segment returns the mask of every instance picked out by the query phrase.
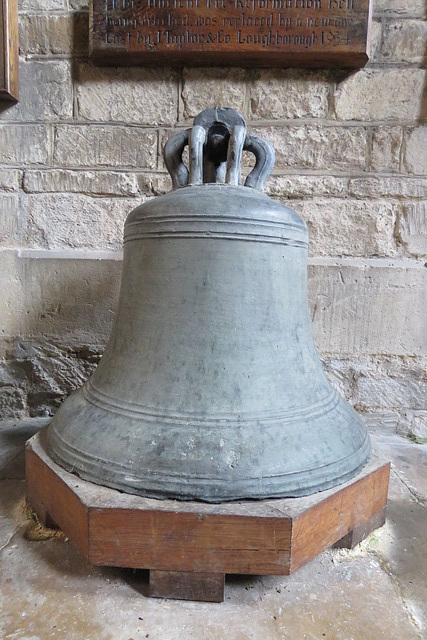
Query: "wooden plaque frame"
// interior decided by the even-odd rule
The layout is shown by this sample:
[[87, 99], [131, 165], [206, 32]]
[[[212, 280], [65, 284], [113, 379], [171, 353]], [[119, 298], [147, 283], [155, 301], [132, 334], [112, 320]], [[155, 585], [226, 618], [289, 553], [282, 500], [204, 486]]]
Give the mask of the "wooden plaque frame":
[[4, 99], [17, 101], [19, 97], [19, 86], [18, 82], [19, 74], [18, 23], [17, 0], [0, 0], [0, 99]]
[[390, 464], [373, 457], [356, 477], [342, 485], [307, 497], [213, 504], [152, 499], [126, 494], [85, 481], [59, 467], [46, 452], [44, 429], [27, 442], [26, 459], [27, 499], [45, 526], [61, 528], [85, 558], [92, 564], [99, 565], [150, 569], [150, 596], [220, 602], [224, 598], [224, 574], [273, 575], [289, 575], [332, 545], [350, 548], [384, 523], [389, 477]]
[[373, 0], [90, 0], [90, 50], [92, 59], [101, 64], [130, 65], [160, 65], [183, 66], [221, 65], [247, 67], [324, 67], [335, 66], [356, 68], [364, 65], [369, 58], [369, 34]]

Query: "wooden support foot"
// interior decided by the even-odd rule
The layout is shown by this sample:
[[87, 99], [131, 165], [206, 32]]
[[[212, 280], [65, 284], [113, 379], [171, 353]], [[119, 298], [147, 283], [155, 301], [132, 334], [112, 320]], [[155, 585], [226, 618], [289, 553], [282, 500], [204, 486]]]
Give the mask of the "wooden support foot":
[[224, 589], [225, 577], [223, 573], [203, 573], [172, 571], [162, 571], [150, 570], [150, 585], [149, 596], [159, 598], [168, 598], [197, 601], [212, 602], [224, 602]]
[[384, 525], [386, 518], [386, 509], [384, 508], [368, 520], [359, 526], [356, 527], [333, 545], [334, 548], [340, 548], [351, 549], [361, 542], [367, 537], [376, 529]]
[[39, 518], [44, 527], [49, 528], [47, 529], [59, 530], [60, 528], [53, 519], [47, 511], [45, 511], [44, 514], [43, 519]]
[[29, 505], [32, 509], [36, 515], [38, 520], [45, 528], [54, 529], [59, 529], [59, 527], [53, 519], [47, 509], [43, 502], [39, 496], [29, 495], [29, 492], [27, 492], [27, 501]]

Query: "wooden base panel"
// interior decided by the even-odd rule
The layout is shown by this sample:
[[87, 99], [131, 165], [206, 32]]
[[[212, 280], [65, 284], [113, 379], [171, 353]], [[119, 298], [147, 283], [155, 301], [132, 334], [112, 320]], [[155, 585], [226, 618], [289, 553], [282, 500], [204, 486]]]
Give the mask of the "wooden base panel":
[[356, 477], [341, 486], [303, 498], [291, 498], [214, 504], [153, 499], [134, 496], [84, 481], [55, 464], [45, 449], [45, 429], [27, 442], [26, 457], [27, 499], [43, 523], [61, 528], [84, 557], [92, 564], [150, 570], [150, 596], [155, 597], [221, 602], [224, 596], [224, 574], [288, 575], [332, 545], [349, 549], [384, 523], [390, 464], [373, 457]]

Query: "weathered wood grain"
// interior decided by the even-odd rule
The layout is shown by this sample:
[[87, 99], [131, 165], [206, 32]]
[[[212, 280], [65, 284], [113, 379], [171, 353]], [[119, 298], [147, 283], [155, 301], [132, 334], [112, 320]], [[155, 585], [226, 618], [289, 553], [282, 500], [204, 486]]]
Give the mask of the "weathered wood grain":
[[291, 557], [291, 574], [321, 552], [328, 548], [354, 529], [362, 526], [385, 508], [389, 477], [389, 464], [385, 464], [373, 471], [368, 475], [352, 481], [344, 490], [329, 496], [294, 519], [293, 523]]
[[181, 511], [171, 513], [160, 511], [131, 511], [120, 509], [91, 509], [89, 529], [89, 560], [95, 564], [164, 570], [205, 572], [212, 573], [269, 574], [288, 574], [292, 523], [289, 518], [260, 518], [247, 516], [186, 513], [184, 504]]

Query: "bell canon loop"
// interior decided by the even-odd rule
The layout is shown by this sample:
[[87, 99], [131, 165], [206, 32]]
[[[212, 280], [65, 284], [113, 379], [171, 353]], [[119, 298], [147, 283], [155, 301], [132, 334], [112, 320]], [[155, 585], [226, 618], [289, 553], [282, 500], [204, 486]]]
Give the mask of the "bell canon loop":
[[[50, 454], [57, 463], [88, 481], [142, 496], [214, 502], [309, 495], [344, 482], [355, 476], [370, 456], [370, 440], [363, 420], [326, 380], [313, 340], [307, 298], [307, 227], [297, 213], [263, 194], [264, 184], [274, 165], [274, 150], [266, 140], [247, 133], [244, 119], [232, 108], [208, 109], [195, 118], [193, 129], [176, 133], [165, 145], [164, 156], [175, 189], [138, 207], [129, 214], [125, 224], [123, 273], [119, 301], [111, 336], [98, 366], [91, 378], [65, 401], [48, 426], [47, 441]], [[242, 151], [254, 153], [256, 165], [241, 184]], [[189, 149], [188, 169], [182, 159], [186, 145]]]

